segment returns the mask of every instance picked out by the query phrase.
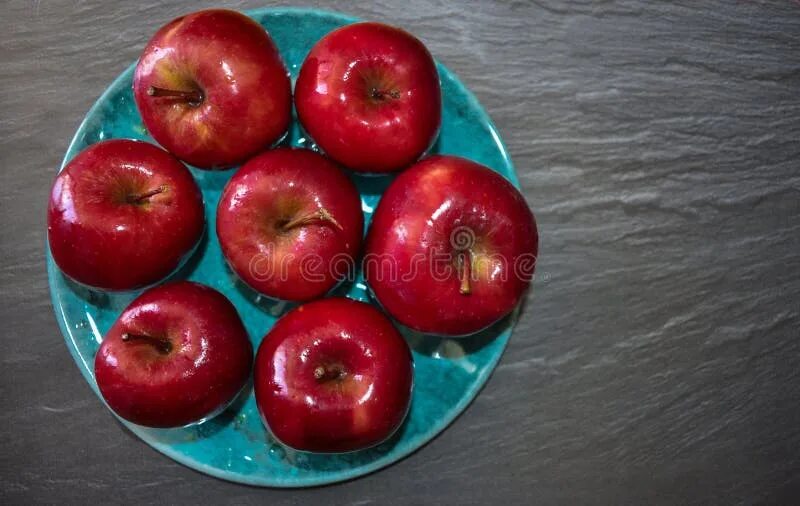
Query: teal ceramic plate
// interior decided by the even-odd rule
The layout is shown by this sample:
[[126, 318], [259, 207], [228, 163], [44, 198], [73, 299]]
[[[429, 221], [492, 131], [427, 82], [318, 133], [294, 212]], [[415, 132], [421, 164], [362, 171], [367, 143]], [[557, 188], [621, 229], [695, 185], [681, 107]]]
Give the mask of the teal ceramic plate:
[[[342, 455], [301, 454], [280, 446], [260, 422], [251, 388], [246, 389], [237, 401], [220, 416], [201, 424], [183, 429], [156, 430], [125, 424], [133, 433], [162, 453], [187, 466], [222, 479], [254, 485], [280, 487], [305, 487], [346, 480], [380, 469], [415, 451], [447, 427], [478, 393], [499, 360], [509, 338], [513, 322], [513, 315], [478, 336], [461, 340], [443, 339], [406, 332], [407, 338], [414, 351], [415, 388], [410, 412], [404, 425], [389, 441], [368, 450]], [[255, 347], [287, 307], [260, 298], [237, 283], [223, 260], [214, 229], [216, 207], [221, 189], [234, 171], [210, 172], [191, 169], [204, 194], [208, 227], [206, 237], [191, 260], [175, 276], [208, 284], [223, 292], [237, 307]], [[136, 293], [110, 294], [91, 292], [70, 282], [58, 270], [48, 252], [47, 264], [53, 305], [68, 348], [89, 384], [97, 392], [93, 371], [93, 358], [105, 332]], [[449, 70], [439, 64], [443, 96], [443, 119], [440, 137], [432, 151], [466, 157], [489, 166], [518, 185], [510, 159], [491, 120], [474, 97]], [[91, 109], [76, 134], [65, 157], [64, 164], [84, 148], [102, 139], [133, 138], [152, 141], [143, 127], [131, 94], [133, 65], [117, 78]], [[263, 9], [247, 12], [267, 29], [277, 44], [294, 79], [311, 45], [331, 30], [357, 20], [335, 13], [293, 9]], [[362, 195], [363, 208], [367, 222], [390, 178], [352, 176]], [[360, 275], [355, 282], [340, 286], [335, 292], [360, 300], [370, 299]], [[295, 146], [309, 145], [295, 123], [285, 143]]]

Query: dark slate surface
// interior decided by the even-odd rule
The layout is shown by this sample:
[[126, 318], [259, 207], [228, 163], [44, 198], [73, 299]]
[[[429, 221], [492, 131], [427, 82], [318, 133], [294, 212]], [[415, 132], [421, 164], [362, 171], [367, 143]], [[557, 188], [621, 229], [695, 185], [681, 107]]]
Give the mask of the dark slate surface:
[[[507, 354], [481, 396], [442, 436], [409, 458], [381, 472], [344, 484], [303, 491], [261, 490], [221, 482], [177, 465], [127, 434], [93, 396], [67, 353], [51, 310], [44, 266], [45, 206], [49, 186], [68, 143], [83, 114], [111, 80], [134, 59], [155, 27], [199, 4], [161, 6], [161, 2], [40, 1], [2, 3], [0, 18], [0, 259], [0, 321], [3, 325], [0, 352], [0, 503], [228, 502], [234, 504], [588, 504], [798, 503], [800, 495], [800, 74], [800, 3], [793, 1], [582, 2], [553, 0], [500, 2], [340, 1], [325, 5], [365, 17], [393, 22], [418, 34], [436, 55], [469, 85], [493, 116], [518, 166], [526, 197], [538, 216], [541, 232], [539, 275]], [[264, 2], [245, 2], [235, 7], [257, 7]]]

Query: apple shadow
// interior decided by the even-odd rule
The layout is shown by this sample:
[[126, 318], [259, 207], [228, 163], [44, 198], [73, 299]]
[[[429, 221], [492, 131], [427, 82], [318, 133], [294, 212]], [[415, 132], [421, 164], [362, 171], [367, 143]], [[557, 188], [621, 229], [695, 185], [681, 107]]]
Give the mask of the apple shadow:
[[[220, 193], [230, 179], [240, 166], [237, 165], [232, 167], [207, 169], [202, 169], [191, 166], [191, 171], [198, 186], [204, 192], [204, 198], [207, 199], [207, 192]], [[208, 201], [204, 203], [208, 206]]]
[[346, 278], [340, 282], [333, 288], [323, 297], [345, 297], [349, 294], [356, 282], [354, 279]]
[[230, 268], [226, 262], [224, 266], [235, 288], [243, 297], [260, 310], [275, 318], [279, 318], [299, 305], [298, 303], [275, 299], [261, 294], [253, 289], [241, 280]]
[[208, 245], [208, 233], [204, 232], [197, 245], [188, 256], [176, 269], [165, 278], [145, 287], [130, 290], [116, 291], [106, 291], [86, 286], [70, 278], [60, 271], [59, 272], [64, 284], [74, 296], [82, 300], [88, 304], [99, 309], [110, 309], [113, 305], [112, 297], [118, 304], [121, 299], [130, 301], [146, 289], [168, 282], [186, 279], [191, 276], [199, 264], [202, 257], [202, 253]]
[[520, 301], [511, 312], [490, 326], [474, 334], [461, 337], [445, 336], [430, 334], [424, 334], [414, 330], [393, 319], [395, 325], [404, 337], [413, 351], [429, 357], [456, 359], [479, 351], [487, 345], [491, 343], [501, 334], [512, 329], [519, 317], [526, 309], [528, 302], [528, 296], [532, 290], [532, 284], [520, 295]]
[[209, 240], [209, 234], [207, 228], [206, 228], [198, 243], [182, 264], [163, 281], [166, 282], [170, 282], [188, 279], [196, 270], [200, 263], [204, 253], [208, 246]]
[[[389, 438], [379, 444], [365, 449], [352, 452], [329, 454], [297, 451], [282, 445], [286, 453], [287, 460], [293, 466], [304, 470], [325, 471], [334, 471], [342, 468], [343, 464], [347, 466], [360, 465], [377, 460], [390, 452], [397, 444], [401, 442], [406, 434], [410, 429], [410, 417], [406, 416], [401, 424]], [[409, 404], [409, 414], [412, 408]]]
[[440, 133], [439, 133], [430, 148], [425, 152], [421, 158], [424, 158], [428, 156], [440, 153], [441, 142], [441, 137]]
[[445, 358], [454, 359], [477, 352], [492, 342], [505, 331], [512, 328], [525, 303], [525, 294], [521, 298], [521, 302], [508, 314], [493, 324], [475, 334], [459, 337], [430, 334], [425, 334], [415, 330], [403, 324], [394, 318], [384, 309], [367, 284], [367, 294], [370, 302], [388, 317], [404, 338], [413, 351], [432, 358]]
[[87, 304], [100, 309], [108, 309], [111, 305], [111, 298], [107, 292], [88, 287], [73, 280], [61, 272], [59, 273], [63, 280], [63, 284], [78, 298], [87, 303]]
[[203, 438], [210, 437], [229, 426], [237, 427], [236, 420], [240, 413], [242, 413], [247, 402], [253, 391], [253, 379], [251, 374], [246, 384], [238, 394], [224, 410], [201, 423], [194, 426], [197, 434], [198, 438]]
[[[236, 427], [239, 414], [243, 412], [248, 399], [252, 395], [253, 385], [251, 376], [246, 384], [232, 402], [225, 407], [223, 411], [212, 415], [204, 421], [177, 428], [155, 428], [139, 426], [139, 430], [143, 431], [150, 437], [160, 443], [170, 445], [194, 441], [211, 437], [228, 427]], [[136, 435], [126, 423], [114, 415], [114, 419], [127, 435], [136, 437]]]
[[316, 151], [315, 146], [312, 146], [313, 142], [299, 123], [293, 104], [292, 109], [292, 124], [297, 126], [296, 130], [290, 126], [283, 136], [270, 146], [266, 147], [265, 150], [281, 148], [301, 148]]
[[361, 256], [359, 251], [359, 255], [348, 271], [340, 281], [322, 297], [347, 297], [366, 302], [369, 297], [368, 293], [358, 285], [363, 282], [363, 275], [361, 269]]
[[396, 176], [396, 173], [382, 174], [375, 174], [355, 173], [347, 171], [351, 180], [358, 190], [362, 197], [368, 197], [376, 199], [380, 197], [394, 180]]
[[396, 325], [413, 351], [426, 356], [434, 358], [457, 359], [478, 352], [493, 341], [501, 334], [512, 327], [518, 315], [520, 305], [512, 311], [512, 312], [488, 327], [472, 335], [461, 337], [444, 336], [429, 334], [422, 334], [395, 321]]
[[414, 396], [412, 395], [406, 415], [401, 424], [389, 438], [383, 442], [371, 448], [365, 450], [363, 451], [377, 453], [380, 455], [387, 453], [393, 449], [403, 438], [408, 431], [411, 425], [409, 421], [412, 418], [409, 416], [412, 411], [414, 400]]

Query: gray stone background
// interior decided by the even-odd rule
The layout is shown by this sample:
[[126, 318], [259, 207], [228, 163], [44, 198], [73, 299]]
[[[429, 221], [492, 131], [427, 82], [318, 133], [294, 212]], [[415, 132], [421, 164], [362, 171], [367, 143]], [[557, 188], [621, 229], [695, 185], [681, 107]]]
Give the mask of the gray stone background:
[[[155, 28], [178, 15], [211, 3], [182, 1], [164, 5], [156, 0], [118, 1], [3, 1], [0, 16], [0, 321], [2, 328], [0, 348], [0, 503], [104, 503], [357, 504], [797, 504], [800, 500], [800, 38], [800, 4], [796, 1], [687, 1], [676, 3], [636, 1], [394, 1], [309, 3], [399, 25], [412, 31], [475, 92], [496, 122], [518, 168], [527, 199], [538, 217], [542, 242], [538, 277], [508, 351], [481, 396], [446, 432], [414, 455], [387, 469], [349, 483], [301, 491], [255, 489], [211, 479], [168, 460], [124, 431], [93, 395], [66, 351], [50, 306], [44, 262], [46, 197], [64, 151], [85, 112], [115, 76], [134, 60]], [[266, 1], [227, 3], [236, 8], [259, 7]]]

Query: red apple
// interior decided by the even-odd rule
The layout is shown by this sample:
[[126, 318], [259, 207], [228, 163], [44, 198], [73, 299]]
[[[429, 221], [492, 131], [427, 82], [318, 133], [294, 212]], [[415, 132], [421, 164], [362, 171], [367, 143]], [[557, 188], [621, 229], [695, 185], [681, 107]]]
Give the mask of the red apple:
[[214, 9], [201, 11], [177, 18], [160, 29], [148, 43], [137, 65], [134, 78], [134, 96], [145, 126], [155, 140], [182, 160], [200, 168], [223, 168], [239, 164], [252, 155], [279, 140], [287, 130], [291, 114], [291, 93], [289, 77], [274, 43], [267, 33], [257, 22], [238, 12]]
[[355, 257], [361, 245], [363, 230], [363, 219], [360, 197], [354, 185], [342, 171], [323, 156], [309, 150], [283, 148], [266, 152], [250, 160], [237, 171], [224, 188], [218, 207], [216, 227], [221, 248], [230, 266], [243, 281], [255, 290], [272, 298], [296, 301], [309, 300], [323, 295], [352, 271]]
[[182, 281], [162, 285], [145, 291], [124, 310], [106, 335], [95, 358], [95, 377], [99, 390], [109, 407], [121, 417], [136, 424], [153, 427], [177, 427], [207, 419], [222, 411], [235, 397], [244, 386], [250, 374], [253, 352], [247, 333], [233, 305], [220, 292], [200, 284]]
[[204, 212], [202, 195], [188, 169], [178, 160], [160, 148], [144, 142], [128, 140], [110, 140], [95, 144], [81, 152], [58, 174], [52, 187], [48, 211], [48, 239], [53, 259], [65, 275], [82, 284], [104, 290], [129, 290], [152, 284], [173, 272], [197, 244], [204, 230]]
[[350, 25], [331, 32], [314, 46], [302, 66], [295, 88], [295, 103], [299, 119], [308, 134], [327, 155], [353, 170], [368, 173], [383, 173], [401, 170], [418, 159], [434, 142], [441, 122], [441, 95], [436, 67], [432, 57], [421, 41], [403, 30], [380, 23], [367, 22]]
[[472, 334], [496, 322], [515, 307], [531, 280], [538, 250], [538, 236], [535, 220], [522, 195], [505, 179], [485, 166], [455, 156], [433, 156], [416, 164], [401, 174], [384, 193], [374, 213], [368, 236], [364, 264], [365, 276], [374, 295], [387, 312], [404, 325], [425, 333], [454, 336]]
[[257, 406], [266, 425], [280, 442], [294, 449], [315, 452], [348, 452], [372, 446], [388, 438], [400, 425], [408, 411], [413, 383], [413, 362], [408, 346], [389, 320], [375, 308], [367, 304], [344, 298], [329, 298], [302, 305], [286, 314], [263, 339], [257, 354], [254, 375], [254, 387]]

